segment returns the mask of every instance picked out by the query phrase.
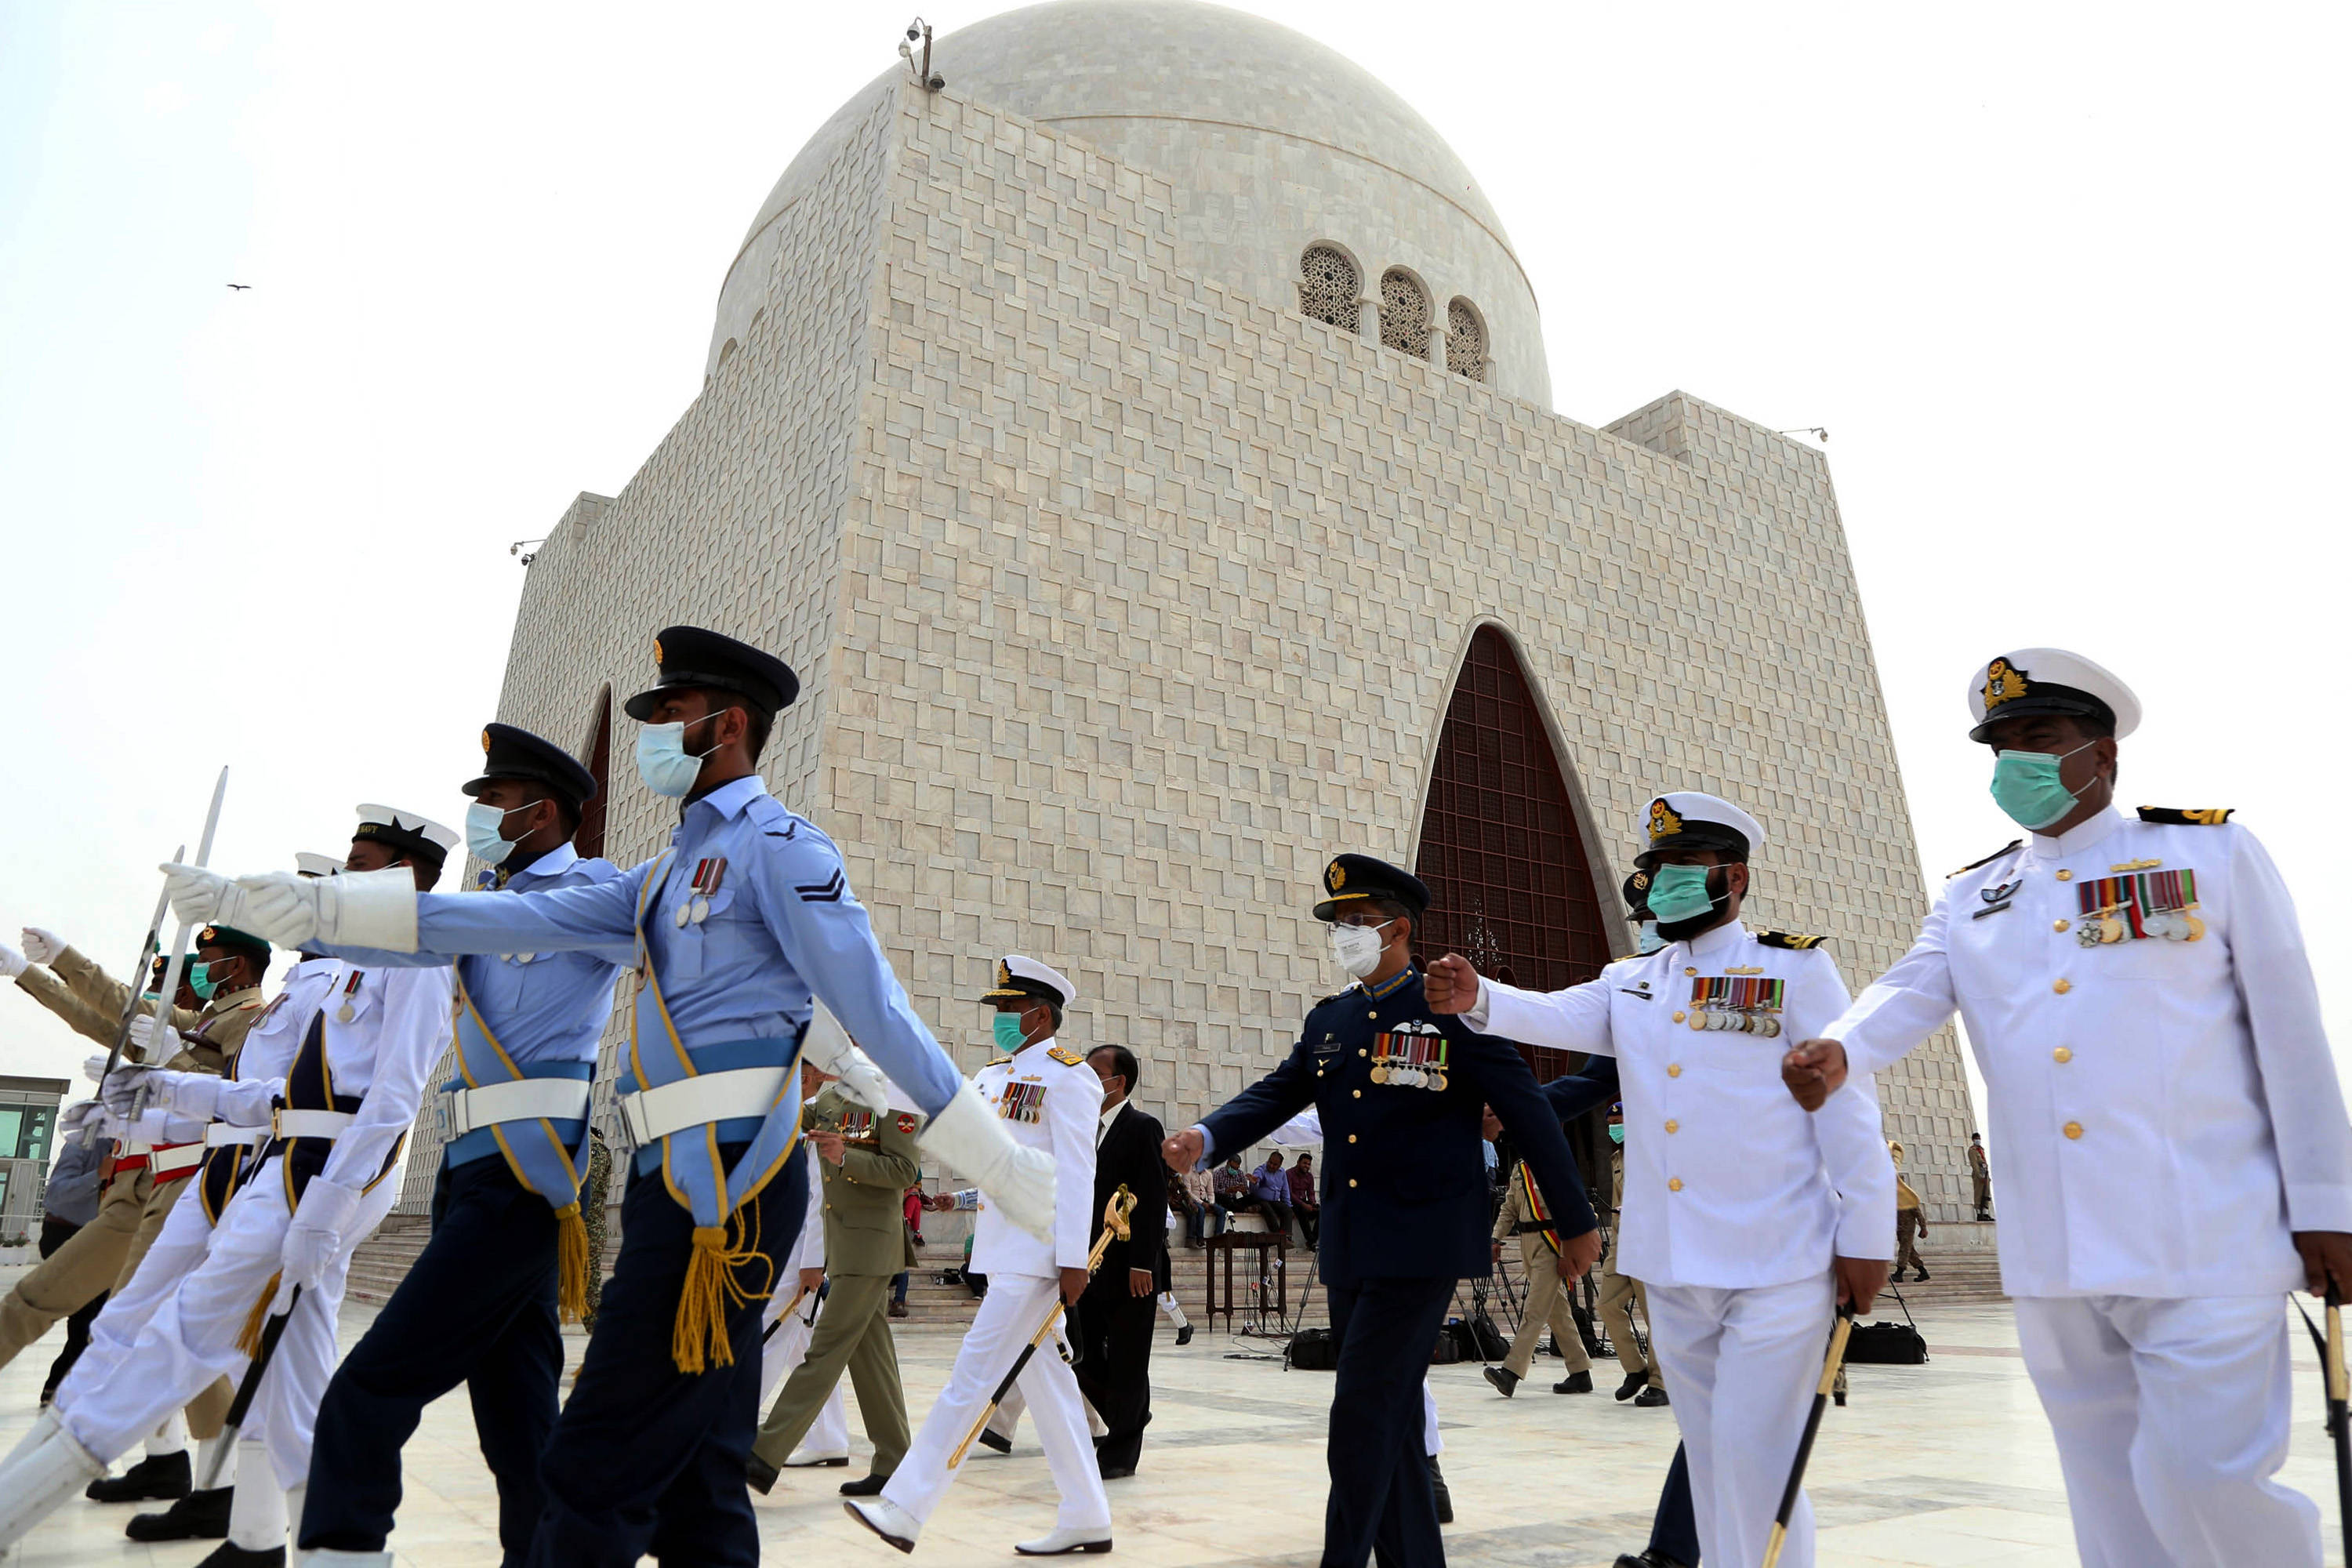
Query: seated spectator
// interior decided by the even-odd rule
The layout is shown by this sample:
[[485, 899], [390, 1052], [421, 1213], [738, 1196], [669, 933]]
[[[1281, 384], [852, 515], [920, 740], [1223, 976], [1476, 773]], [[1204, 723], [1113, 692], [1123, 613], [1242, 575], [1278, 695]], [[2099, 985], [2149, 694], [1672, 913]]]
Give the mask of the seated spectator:
[[1301, 1152], [1287, 1173], [1291, 1205], [1297, 1218], [1306, 1247], [1310, 1251], [1316, 1249], [1319, 1226], [1319, 1199], [1311, 1152]]
[[1255, 1203], [1251, 1194], [1252, 1180], [1250, 1173], [1242, 1167], [1240, 1155], [1236, 1152], [1214, 1173], [1215, 1200], [1219, 1208], [1228, 1215], [1253, 1211]]
[[1273, 1233], [1286, 1239], [1291, 1221], [1290, 1186], [1282, 1154], [1276, 1151], [1270, 1152], [1265, 1163], [1250, 1173], [1250, 1195]]
[[1196, 1249], [1204, 1246], [1206, 1237], [1223, 1233], [1227, 1218], [1226, 1212], [1218, 1206], [1214, 1174], [1202, 1169], [1178, 1173], [1168, 1190], [1172, 1209], [1183, 1217], [1189, 1235], [1189, 1245]]

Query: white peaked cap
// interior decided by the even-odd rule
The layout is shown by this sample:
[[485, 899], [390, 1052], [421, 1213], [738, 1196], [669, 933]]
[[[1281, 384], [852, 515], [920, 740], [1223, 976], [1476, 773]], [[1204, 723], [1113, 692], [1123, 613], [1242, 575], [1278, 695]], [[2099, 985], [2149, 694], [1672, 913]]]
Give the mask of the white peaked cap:
[[1644, 816], [1645, 854], [1675, 849], [1735, 850], [1729, 836], [1735, 834], [1745, 843], [1745, 852], [1752, 858], [1766, 842], [1763, 827], [1752, 816], [1726, 799], [1701, 792], [1677, 791], [1657, 795], [1651, 802]]
[[2128, 737], [2138, 726], [2142, 714], [2140, 703], [2130, 689], [2108, 669], [2082, 656], [2053, 647], [2024, 647], [2000, 654], [1979, 666], [1971, 677], [1967, 696], [1972, 724], [1970, 739], [1982, 742], [1986, 726], [2010, 718], [2052, 713], [2095, 716], [2102, 705], [2112, 718], [2116, 739]]
[[359, 822], [353, 839], [369, 839], [385, 843], [407, 852], [436, 854], [445, 858], [462, 842], [459, 833], [421, 815], [382, 805], [362, 804], [357, 807]]
[[347, 862], [342, 858], [312, 852], [298, 852], [295, 858], [298, 873], [302, 876], [313, 878], [335, 876], [342, 872]]
[[1071, 982], [1058, 971], [1034, 959], [1012, 953], [1001, 960], [993, 974], [994, 987], [983, 993], [980, 1000], [992, 1001], [1022, 997], [1043, 998], [1066, 1009], [1075, 999], [1075, 989]]

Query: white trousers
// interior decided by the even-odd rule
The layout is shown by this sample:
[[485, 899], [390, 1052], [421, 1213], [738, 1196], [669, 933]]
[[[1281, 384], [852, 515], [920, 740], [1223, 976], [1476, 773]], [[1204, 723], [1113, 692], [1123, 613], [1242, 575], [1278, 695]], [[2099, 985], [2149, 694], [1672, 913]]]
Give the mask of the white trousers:
[[[277, 1272], [290, 1215], [277, 1161], [272, 1159], [226, 1208], [201, 1261], [163, 1291], [129, 1342], [119, 1333], [94, 1340], [58, 1393], [56, 1406], [65, 1429], [92, 1456], [110, 1463], [217, 1376], [241, 1378], [248, 1359], [235, 1345], [249, 1314]], [[398, 1194], [398, 1183], [387, 1178], [363, 1197], [325, 1279], [298, 1300], [242, 1431], [245, 1437], [265, 1435], [279, 1488], [292, 1488], [306, 1479], [316, 1409], [338, 1359], [335, 1331], [351, 1251], [374, 1229]], [[155, 1249], [160, 1251], [184, 1216], [202, 1214], [194, 1203], [176, 1205]], [[139, 1295], [149, 1267], [142, 1262], [130, 1294]], [[248, 1485], [265, 1479], [247, 1471]]]
[[[1711, 1568], [1759, 1568], [1821, 1373], [1834, 1315], [1834, 1286], [1827, 1268], [1816, 1278], [1774, 1286], [1741, 1289], [1648, 1286], [1647, 1294], [1654, 1337], [1685, 1443], [1702, 1559]], [[1800, 1492], [1780, 1560], [1785, 1568], [1810, 1568], [1814, 1560], [1814, 1527], [1810, 1500]]]
[[[991, 1272], [988, 1290], [957, 1356], [946, 1384], [882, 1495], [920, 1521], [928, 1521], [955, 1477], [948, 1460], [980, 1415], [995, 1388], [1043, 1321], [1060, 1287], [1055, 1279]], [[1060, 1499], [1057, 1523], [1062, 1529], [1109, 1531], [1110, 1514], [1075, 1374], [1050, 1338], [1030, 1359], [1016, 1384], [1032, 1414]]]
[[2319, 1510], [2311, 1500], [2271, 1480], [2288, 1455], [2292, 1329], [2275, 1295], [2175, 1300], [2116, 1297], [2019, 1299], [2015, 1304], [2022, 1353], [2057, 1439], [2081, 1562], [2089, 1568], [2317, 1568], [2322, 1561]]
[[[816, 1303], [813, 1296], [801, 1301], [800, 1308], [764, 1342], [759, 1408], [765, 1412], [782, 1381], [803, 1362], [813, 1333], [813, 1322]], [[849, 1438], [844, 1397], [838, 1379], [802, 1442], [801, 1447], [818, 1454], [848, 1453]], [[778, 1289], [763, 1310], [763, 1330], [776, 1322], [797, 1290], [796, 1283], [792, 1290]]]
[[1424, 1405], [1424, 1422], [1423, 1445], [1425, 1453], [1433, 1458], [1444, 1451], [1444, 1443], [1439, 1428], [1439, 1415], [1432, 1383], [1425, 1373], [1423, 1384]]

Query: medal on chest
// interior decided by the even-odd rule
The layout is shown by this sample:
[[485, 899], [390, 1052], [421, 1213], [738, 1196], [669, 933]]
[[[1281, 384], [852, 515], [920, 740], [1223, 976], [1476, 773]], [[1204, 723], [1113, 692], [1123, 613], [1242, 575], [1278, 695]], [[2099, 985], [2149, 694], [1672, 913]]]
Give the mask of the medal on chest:
[[876, 1138], [874, 1115], [869, 1110], [845, 1110], [838, 1120], [837, 1130], [846, 1142], [861, 1144], [872, 1144]]
[[1780, 1033], [1785, 982], [1780, 978], [1742, 975], [1693, 977], [1691, 1000], [1685, 1021], [1693, 1031], [1742, 1032], [1765, 1037], [1777, 1037]]
[[998, 1110], [1001, 1117], [1009, 1121], [1034, 1124], [1041, 1121], [1046, 1086], [1043, 1083], [1016, 1081], [1004, 1084], [998, 1100]]
[[1448, 1086], [1448, 1041], [1433, 1024], [1408, 1021], [1374, 1036], [1370, 1073], [1373, 1083], [1442, 1091]]
[[689, 894], [678, 906], [674, 916], [675, 923], [682, 929], [691, 925], [698, 926], [707, 921], [710, 912], [710, 900], [719, 889], [728, 864], [726, 857], [714, 857], [698, 859], [689, 887]]
[[338, 1022], [348, 1024], [355, 1018], [355, 1008], [352, 999], [360, 988], [363, 978], [363, 971], [352, 971], [342, 989], [343, 1000], [336, 1010], [335, 1016]]
[[2205, 922], [2195, 914], [2198, 900], [2193, 868], [2137, 870], [2131, 874], [2086, 879], [2078, 885], [2077, 941], [2084, 948], [2152, 938], [2183, 942], [2198, 942], [2205, 933]]

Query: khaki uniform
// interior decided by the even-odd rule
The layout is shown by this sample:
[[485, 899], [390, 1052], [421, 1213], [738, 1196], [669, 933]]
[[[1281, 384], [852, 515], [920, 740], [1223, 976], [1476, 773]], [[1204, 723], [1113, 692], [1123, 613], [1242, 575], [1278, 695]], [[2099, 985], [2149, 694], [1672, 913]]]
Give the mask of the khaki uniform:
[[1529, 1374], [1539, 1332], [1548, 1321], [1552, 1329], [1554, 1342], [1569, 1373], [1589, 1371], [1591, 1363], [1570, 1310], [1569, 1285], [1557, 1272], [1559, 1255], [1529, 1204], [1523, 1170], [1515, 1167], [1492, 1235], [1497, 1242], [1517, 1236], [1528, 1279], [1528, 1293], [1520, 1325], [1504, 1363], [1506, 1370], [1522, 1380]]
[[[1664, 1387], [1661, 1368], [1644, 1356], [1636, 1332], [1632, 1311], [1638, 1306], [1645, 1319], [1649, 1310], [1642, 1282], [1618, 1272], [1620, 1230], [1613, 1226], [1602, 1261], [1597, 1311], [1622, 1368], [1628, 1375], [1646, 1373], [1650, 1387]], [[1612, 1215], [1622, 1205], [1623, 1157], [1621, 1148], [1611, 1152]]]
[[912, 1438], [887, 1312], [891, 1279], [910, 1264], [911, 1247], [902, 1208], [905, 1192], [920, 1177], [915, 1138], [921, 1118], [910, 1112], [875, 1114], [831, 1082], [810, 1102], [805, 1127], [843, 1131], [847, 1139], [841, 1165], [821, 1158], [827, 1294], [802, 1363], [793, 1371], [754, 1440], [753, 1452], [780, 1468], [796, 1447], [847, 1369], [874, 1452], [872, 1474], [887, 1478], [899, 1467]]
[[1916, 1238], [1926, 1231], [1920, 1195], [1898, 1174], [1896, 1184], [1895, 1232], [1896, 1243], [1894, 1273], [1899, 1276], [1906, 1268], [1916, 1269], [1923, 1275], [1927, 1273], [1916, 1249]]
[[1991, 1191], [1988, 1157], [1982, 1144], [1971, 1143], [1968, 1152], [1972, 1186], [1972, 1203], [1978, 1219], [1990, 1219]]
[[[158, 1184], [143, 1163], [113, 1170], [103, 1185], [98, 1216], [21, 1279], [0, 1304], [0, 1366], [5, 1364], [55, 1325], [101, 1294], [127, 1286], [184, 1191], [193, 1186], [193, 1171]], [[41, 985], [26, 984], [26, 989], [87, 1037], [110, 1047], [132, 993], [77, 951], [69, 947], [59, 953]], [[173, 1070], [219, 1073], [232, 1061], [264, 1005], [258, 987], [216, 995], [202, 1011], [173, 1008], [172, 1025], [185, 1035], [201, 1035], [163, 1065]], [[200, 1439], [216, 1435], [234, 1393], [226, 1380], [218, 1380], [188, 1406], [189, 1430]], [[18, 978], [20, 985], [38, 971], [29, 968]]]

